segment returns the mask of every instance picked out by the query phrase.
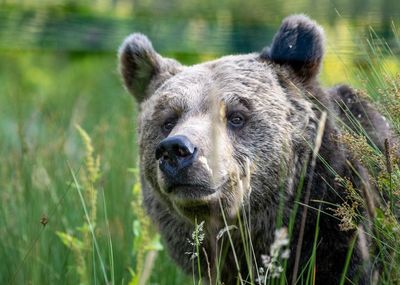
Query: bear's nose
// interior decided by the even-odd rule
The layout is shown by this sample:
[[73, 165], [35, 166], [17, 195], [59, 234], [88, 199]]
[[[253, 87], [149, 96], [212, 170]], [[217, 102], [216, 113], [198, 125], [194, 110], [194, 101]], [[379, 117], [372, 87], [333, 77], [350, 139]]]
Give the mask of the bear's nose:
[[176, 175], [179, 171], [186, 167], [190, 166], [193, 162], [197, 153], [197, 149], [190, 141], [187, 137], [180, 135], [169, 137], [161, 141], [156, 150], [156, 159], [159, 160], [160, 169], [166, 174], [172, 176]]

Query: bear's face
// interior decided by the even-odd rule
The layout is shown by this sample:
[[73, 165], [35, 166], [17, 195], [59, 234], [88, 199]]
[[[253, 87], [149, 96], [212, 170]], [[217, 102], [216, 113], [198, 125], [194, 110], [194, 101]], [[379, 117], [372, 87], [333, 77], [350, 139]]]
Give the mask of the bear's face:
[[133, 93], [141, 104], [139, 123], [139, 135], [141, 171], [157, 197], [189, 220], [210, 218], [222, 208], [229, 217], [235, 217], [241, 204], [246, 203], [250, 198], [277, 199], [279, 187], [290, 189], [290, 182], [284, 179], [292, 176], [299, 151], [304, 155], [306, 145], [313, 137], [316, 119], [310, 103], [297, 86], [307, 84], [315, 79], [319, 69], [323, 49], [321, 28], [304, 16], [293, 16], [284, 22], [271, 47], [260, 54], [229, 56], [213, 61], [189, 67], [184, 66], [173, 60], [164, 58], [155, 52], [147, 38], [137, 33], [128, 37], [120, 49], [121, 70], [126, 87]]

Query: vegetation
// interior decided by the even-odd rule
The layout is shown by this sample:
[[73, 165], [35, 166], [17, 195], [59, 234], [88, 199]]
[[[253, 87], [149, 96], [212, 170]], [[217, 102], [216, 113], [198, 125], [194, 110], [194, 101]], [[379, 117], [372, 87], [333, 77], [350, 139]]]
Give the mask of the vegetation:
[[[309, 12], [311, 16], [321, 20], [326, 29], [328, 40], [328, 50], [321, 78], [326, 85], [343, 82], [357, 86], [376, 101], [384, 114], [400, 134], [400, 76], [398, 23], [390, 21], [390, 9], [395, 11], [399, 1], [382, 0], [377, 13], [367, 13], [375, 7], [362, 4], [362, 9], [351, 6], [349, 1], [337, 1], [335, 8], [324, 0], [313, 15], [313, 1], [298, 1], [278, 5], [276, 1], [253, 1], [243, 8], [241, 1], [204, 1], [197, 9], [192, 2], [166, 4], [162, 1], [100, 1], [94, 6], [88, 1], [19, 1], [7, 0], [0, 3], [0, 224], [0, 284], [145, 284], [191, 284], [195, 282], [177, 269], [164, 250], [157, 234], [141, 208], [140, 185], [137, 174], [137, 150], [135, 134], [136, 104], [122, 89], [116, 70], [115, 51], [124, 36], [137, 29], [152, 35], [158, 50], [189, 64], [231, 52], [248, 52], [259, 49], [268, 42], [283, 16], [295, 12]], [[380, 203], [371, 205], [342, 176], [337, 179], [349, 189], [349, 199], [342, 205], [335, 205], [337, 218], [342, 220], [343, 230], [356, 227], [359, 221], [371, 223], [371, 230], [358, 228], [358, 234], [372, 237], [375, 251], [366, 253], [381, 271], [374, 271], [379, 284], [400, 284], [399, 208], [400, 192], [400, 174], [398, 157], [394, 153], [399, 146], [388, 145], [385, 153], [378, 152], [361, 133], [345, 133], [341, 139], [354, 149], [355, 156], [372, 166], [368, 184], [378, 186]], [[253, 279], [268, 284], [285, 284], [282, 275], [287, 254], [285, 247], [290, 236], [290, 228], [276, 232], [277, 244], [265, 257], [263, 268]], [[201, 246], [201, 221], [193, 234], [193, 260], [195, 267]], [[302, 284], [312, 284], [315, 260], [311, 259], [308, 267], [300, 270]], [[366, 218], [358, 212], [360, 204], [370, 210]], [[228, 241], [229, 227], [220, 234]], [[203, 278], [208, 278], [206, 272], [202, 272]], [[369, 23], [374, 25], [373, 29], [368, 28]]]

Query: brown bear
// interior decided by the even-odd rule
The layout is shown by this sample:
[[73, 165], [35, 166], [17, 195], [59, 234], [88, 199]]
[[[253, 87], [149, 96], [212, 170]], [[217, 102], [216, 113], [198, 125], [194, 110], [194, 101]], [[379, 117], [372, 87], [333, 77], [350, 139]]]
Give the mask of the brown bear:
[[[347, 122], [350, 114], [356, 118], [378, 148], [384, 149], [384, 138], [393, 138], [392, 132], [384, 118], [366, 101], [358, 97], [355, 91], [345, 85], [324, 90], [317, 80], [324, 53], [324, 35], [321, 27], [304, 15], [292, 15], [284, 20], [271, 45], [260, 52], [243, 55], [231, 55], [215, 60], [191, 66], [185, 66], [175, 60], [163, 57], [156, 52], [147, 37], [138, 33], [128, 36], [119, 49], [120, 70], [125, 86], [141, 105], [138, 126], [141, 178], [145, 208], [159, 230], [173, 259], [189, 274], [199, 261], [202, 277], [212, 283], [234, 284], [263, 283], [260, 268], [268, 262], [264, 255], [268, 255], [275, 240], [274, 234], [278, 228], [290, 228], [290, 256], [286, 263], [285, 278], [287, 283], [295, 281], [311, 258], [315, 258], [315, 284], [338, 284], [344, 270], [348, 252], [352, 249], [346, 277], [355, 284], [369, 284], [368, 262], [363, 259], [358, 245], [351, 247], [355, 231], [340, 231], [338, 219], [332, 215], [332, 205], [342, 204], [345, 191], [343, 184], [338, 182], [337, 177], [347, 177], [359, 190], [364, 186], [359, 173], [365, 173], [363, 166], [352, 158], [345, 145], [337, 139], [340, 134], [339, 122]], [[195, 260], [186, 254], [193, 251], [193, 232], [196, 224], [202, 227]], [[197, 268], [194, 273], [199, 276]]]

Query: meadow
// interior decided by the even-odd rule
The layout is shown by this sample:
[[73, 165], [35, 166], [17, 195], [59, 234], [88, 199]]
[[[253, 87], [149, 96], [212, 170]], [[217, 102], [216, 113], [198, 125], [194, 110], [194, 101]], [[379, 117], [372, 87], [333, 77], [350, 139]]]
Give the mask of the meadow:
[[[327, 14], [326, 29], [328, 48], [320, 80], [327, 86], [342, 82], [355, 86], [372, 98], [400, 134], [400, 23], [367, 11], [358, 18], [346, 13], [357, 9], [339, 1], [335, 7], [328, 0], [313, 12], [312, 1], [301, 1], [295, 6], [253, 0], [241, 10], [237, 2], [215, 4], [204, 0], [197, 10], [178, 3], [164, 6], [154, 1], [144, 1], [133, 8], [128, 1], [97, 1], [95, 6], [86, 1], [61, 1], [56, 6], [46, 1], [0, 2], [0, 76], [0, 284], [142, 284], [148, 276], [147, 284], [193, 284], [192, 278], [183, 274], [169, 258], [159, 237], [141, 207], [136, 138], [137, 104], [123, 88], [117, 70], [116, 50], [123, 37], [136, 30], [150, 34], [159, 50], [167, 56], [175, 57], [188, 65], [229, 53], [252, 52], [268, 44], [282, 17], [295, 12], [309, 12], [310, 16], [323, 19]], [[396, 158], [369, 148], [361, 137], [353, 136], [348, 139], [360, 159], [375, 159], [371, 164], [382, 165], [384, 170], [374, 174], [371, 180], [388, 194], [388, 200], [376, 209], [374, 237], [376, 252], [372, 257], [383, 268], [377, 284], [400, 284], [399, 206], [400, 174]], [[250, 10], [251, 5], [264, 9], [265, 16]], [[390, 1], [378, 1], [377, 5], [397, 5]], [[304, 279], [302, 284], [312, 284], [312, 279]], [[283, 278], [273, 284], [284, 284]], [[175, 19], [178, 14], [183, 18], [179, 21]], [[267, 3], [275, 9], [266, 9]]]

